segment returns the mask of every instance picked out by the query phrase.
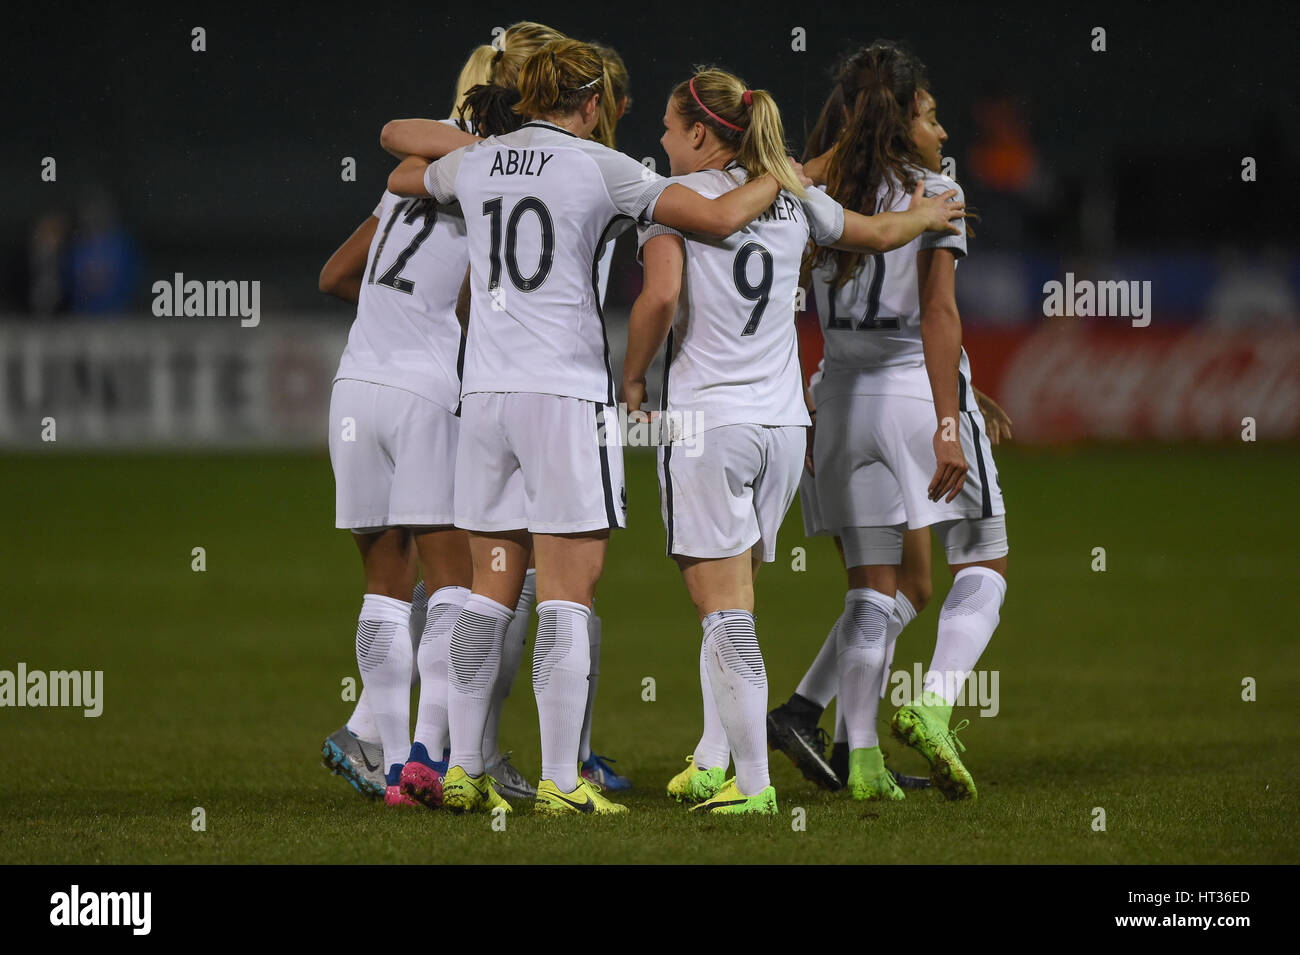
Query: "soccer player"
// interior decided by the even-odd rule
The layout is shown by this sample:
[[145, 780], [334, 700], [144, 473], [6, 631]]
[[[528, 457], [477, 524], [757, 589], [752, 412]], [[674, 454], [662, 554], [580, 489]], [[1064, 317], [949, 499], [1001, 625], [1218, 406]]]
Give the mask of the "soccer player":
[[[640, 229], [645, 282], [632, 311], [622, 387], [629, 410], [638, 410], [645, 399], [645, 374], [655, 352], [669, 335], [660, 428], [672, 435], [660, 450], [661, 496], [669, 555], [676, 559], [704, 630], [699, 661], [706, 727], [686, 770], [669, 784], [670, 795], [701, 802], [695, 810], [731, 814], [774, 814], [778, 803], [769, 779], [764, 726], [768, 684], [754, 620], [754, 581], [760, 562], [775, 560], [776, 532], [796, 491], [805, 450], [806, 415], [792, 311], [800, 264], [809, 239], [835, 248], [881, 250], [903, 245], [928, 228], [948, 230], [961, 208], [938, 199], [921, 200], [912, 211], [871, 218], [846, 212], [822, 192], [805, 190], [788, 163], [780, 114], [772, 97], [722, 70], [708, 69], [679, 84], [668, 99], [662, 141], [676, 181], [708, 196], [727, 195], [749, 179], [771, 174], [783, 188], [764, 215], [727, 239], [691, 237], [657, 224]], [[725, 780], [731, 753], [735, 757], [736, 777]]]
[[[768, 745], [786, 754], [807, 779], [826, 789], [836, 790], [847, 784], [849, 750], [842, 710], [837, 712], [834, 739], [827, 759], [828, 736], [818, 725], [825, 708], [837, 693], [838, 680], [836, 632], [844, 615], [839, 615], [810, 667], [789, 699], [768, 714]], [[928, 603], [932, 594], [930, 529], [924, 528], [904, 532], [902, 559], [898, 574], [897, 606], [886, 631], [887, 650], [881, 689], [882, 699], [886, 693], [898, 634]], [[844, 559], [842, 540], [825, 526], [817, 494], [812, 453], [816, 419], [815, 402], [816, 387], [822, 376], [821, 364], [809, 380], [808, 395], [809, 411], [814, 423], [809, 429], [809, 444], [799, 490], [805, 536], [832, 536], [842, 563]], [[1011, 438], [1011, 422], [1005, 411], [986, 395], [973, 389], [988, 427], [989, 442], [996, 447], [1002, 438]], [[930, 778], [905, 774], [889, 769], [895, 780], [904, 790], [930, 787]]]
[[[422, 147], [431, 129], [456, 138], [457, 146], [480, 139], [471, 129], [488, 135], [516, 130], [523, 120], [509, 107], [518, 101], [517, 81], [520, 69], [530, 55], [546, 43], [564, 36], [545, 24], [523, 21], [509, 26], [488, 48], [480, 47], [472, 60], [482, 62], [481, 53], [488, 52], [485, 71], [478, 74], [484, 85], [472, 88], [478, 111], [490, 114], [489, 123], [478, 123], [473, 110], [468, 110], [470, 121], [457, 125], [425, 120], [401, 120], [388, 123], [381, 133], [381, 146], [401, 157]], [[499, 717], [522, 656], [535, 594], [534, 576], [530, 569], [516, 605], [516, 613], [502, 646], [502, 671], [492, 689], [492, 703], [485, 725], [482, 745], [488, 772], [497, 797], [532, 798], [536, 791], [510, 761], [510, 754], [501, 752], [498, 739]], [[440, 804], [441, 782], [449, 753], [439, 748], [423, 752], [413, 746], [412, 755], [404, 772], [409, 794], [432, 808]], [[440, 718], [427, 724], [446, 740], [446, 668], [450, 634], [444, 634], [441, 640], [428, 646], [432, 672], [437, 678], [430, 686], [433, 695], [430, 712]], [[439, 761], [429, 758], [429, 752], [444, 755]], [[416, 744], [424, 742], [417, 724]]]
[[647, 217], [671, 226], [724, 237], [746, 224], [773, 202], [778, 184], [768, 176], [713, 201], [657, 176], [632, 159], [589, 140], [610, 85], [599, 51], [576, 40], [547, 42], [520, 70], [518, 111], [528, 119], [520, 130], [456, 150], [434, 163], [409, 155], [389, 177], [394, 193], [458, 202], [466, 212], [470, 244], [471, 310], [462, 394], [462, 426], [456, 466], [455, 523], [470, 532], [473, 587], [452, 633], [449, 661], [451, 764], [443, 784], [443, 805], [461, 812], [490, 809], [481, 740], [504, 638], [522, 588], [530, 553], [536, 557], [538, 632], [533, 659], [533, 683], [539, 714], [543, 768], [534, 810], [540, 813], [608, 813], [624, 811], [578, 774], [578, 751], [589, 670], [588, 620], [610, 530], [625, 523], [625, 495], [608, 348], [593, 286], [593, 268], [614, 225]]
[[[411, 751], [409, 702], [412, 677], [411, 602], [418, 553], [427, 599], [422, 641], [434, 640], [451, 625], [468, 594], [471, 568], [466, 534], [453, 526], [453, 472], [458, 433], [460, 328], [454, 309], [468, 258], [463, 217], [457, 207], [384, 193], [373, 214], [333, 255], [322, 271], [321, 288], [357, 303], [358, 311], [336, 375], [331, 398], [329, 445], [336, 482], [336, 526], [351, 529], [362, 557], [366, 588], [356, 634], [356, 652], [364, 690], [348, 724], [325, 741], [325, 760], [364, 794], [377, 794], [381, 781], [388, 805], [414, 804], [398, 787]], [[378, 752], [367, 740], [379, 736]]]
[[[503, 644], [500, 666], [494, 686], [482, 744], [487, 771], [500, 795], [516, 798], [533, 798], [536, 791], [510, 762], [509, 753], [502, 753], [499, 740], [500, 717], [522, 659], [536, 594], [535, 570], [531, 559], [521, 594]], [[619, 791], [631, 788], [631, 782], [612, 768], [613, 759], [592, 752], [591, 739], [603, 627], [594, 605], [589, 620], [589, 659], [588, 691], [579, 751], [581, 776], [607, 790]], [[399, 158], [416, 154], [432, 161], [459, 147], [478, 141], [481, 137], [428, 120], [395, 120], [387, 124], [381, 134], [381, 144]], [[497, 38], [488, 72], [490, 82], [514, 87], [523, 62], [544, 43], [563, 36], [543, 25], [526, 22], [513, 25]], [[609, 79], [611, 96], [600, 101], [600, 117], [591, 138], [614, 149], [615, 128], [630, 103], [628, 71], [618, 53], [608, 46], [593, 44], [602, 56]], [[597, 265], [598, 303], [605, 299], [614, 247], [613, 240], [626, 224], [615, 226]]]
[[[962, 723], [950, 729], [951, 708], [1000, 620], [1008, 553], [1004, 507], [984, 418], [975, 403], [954, 294], [955, 261], [967, 252], [965, 231], [956, 236], [926, 235], [891, 253], [866, 257], [820, 250], [814, 260], [813, 279], [826, 346], [825, 370], [817, 394], [820, 422], [814, 446], [815, 477], [824, 520], [842, 539], [849, 579], [844, 615], [835, 633], [840, 680], [837, 707], [844, 711], [849, 750], [848, 787], [854, 799], [902, 799], [905, 794], [885, 768], [875, 728], [890, 620], [899, 610], [898, 584], [905, 530], [932, 527], [943, 544], [954, 581], [941, 609], [935, 651], [920, 693], [892, 717], [893, 733], [928, 759], [933, 783], [950, 799], [975, 798], [977, 789], [960, 756]], [[916, 183], [929, 192], [951, 189], [955, 183], [937, 172], [944, 138], [922, 63], [894, 44], [881, 41], [851, 55], [838, 72], [836, 87], [811, 138], [832, 140], [829, 150], [809, 164], [809, 174], [849, 209], [896, 209]]]

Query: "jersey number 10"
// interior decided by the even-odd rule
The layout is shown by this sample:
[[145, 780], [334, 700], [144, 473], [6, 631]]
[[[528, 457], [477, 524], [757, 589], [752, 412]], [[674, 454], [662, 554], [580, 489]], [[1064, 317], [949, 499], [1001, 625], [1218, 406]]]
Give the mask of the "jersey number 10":
[[[544, 283], [553, 265], [555, 241], [553, 221], [546, 206], [540, 199], [531, 196], [520, 200], [513, 208], [505, 224], [505, 262], [512, 284], [519, 290], [525, 292], [534, 291]], [[520, 220], [529, 211], [537, 217], [541, 235], [541, 247], [537, 268], [531, 276], [523, 276], [517, 258], [517, 239]], [[500, 287], [502, 259], [501, 251], [502, 233], [503, 197], [496, 197], [483, 203], [482, 214], [490, 217], [490, 266], [489, 289]]]

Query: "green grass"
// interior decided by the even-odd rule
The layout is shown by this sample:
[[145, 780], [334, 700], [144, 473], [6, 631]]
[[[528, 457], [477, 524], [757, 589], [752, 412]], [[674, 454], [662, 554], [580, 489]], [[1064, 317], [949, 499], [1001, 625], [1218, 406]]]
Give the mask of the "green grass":
[[[8, 457], [0, 469], [0, 497], [8, 502], [0, 570], [6, 585], [0, 669], [103, 669], [106, 704], [98, 720], [69, 709], [0, 709], [0, 862], [800, 862], [1223, 863], [1300, 861], [1297, 815], [1300, 680], [1295, 563], [1300, 514], [1291, 497], [1300, 449], [1245, 445], [1231, 448], [1107, 448], [1047, 453], [1008, 448], [999, 453], [1013, 546], [1003, 622], [980, 666], [1000, 671], [1000, 714], [987, 720], [968, 709], [967, 761], [981, 788], [977, 804], [948, 804], [930, 790], [894, 806], [862, 805], [812, 787], [778, 754], [772, 768], [782, 812], [776, 819], [704, 819], [688, 815], [661, 794], [699, 734], [698, 625], [675, 568], [664, 556], [652, 459], [627, 457], [632, 529], [616, 536], [597, 603], [606, 628], [594, 740], [637, 785], [628, 818], [541, 820], [520, 807], [504, 832], [492, 832], [487, 818], [388, 810], [365, 802], [319, 766], [319, 742], [350, 713], [339, 684], [355, 672], [352, 643], [361, 589], [359, 562], [346, 533], [332, 529], [333, 482], [325, 457]], [[803, 541], [796, 506], [785, 528], [778, 560], [760, 578], [758, 617], [774, 702], [790, 693], [842, 604], [843, 576], [830, 541]], [[536, 715], [524, 666], [503, 720], [503, 736], [527, 776], [539, 770]], [[939, 562], [935, 601], [902, 636], [895, 668], [928, 659], [947, 574]], [[807, 545], [807, 571], [792, 571], [790, 549]], [[207, 572], [189, 569], [194, 546], [207, 548]], [[1106, 547], [1107, 572], [1091, 572], [1092, 548]], [[1258, 702], [1241, 701], [1241, 681], [1256, 678]], [[913, 755], [894, 746], [899, 768], [921, 771]], [[206, 809], [207, 832], [191, 831], [191, 809]], [[807, 831], [792, 831], [793, 808], [807, 810]], [[657, 680], [656, 702], [640, 699], [646, 676]], [[1092, 831], [1092, 809], [1105, 808], [1107, 831]]]

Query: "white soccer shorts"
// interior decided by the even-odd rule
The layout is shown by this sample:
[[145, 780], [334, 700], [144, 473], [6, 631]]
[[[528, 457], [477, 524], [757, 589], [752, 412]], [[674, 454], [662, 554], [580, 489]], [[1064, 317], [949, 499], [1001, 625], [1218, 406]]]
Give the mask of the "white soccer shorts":
[[801, 472], [798, 490], [805, 536], [810, 537], [835, 535], [827, 526], [823, 516], [815, 478], [804, 468]]
[[912, 529], [963, 518], [979, 519], [1005, 514], [1003, 498], [982, 415], [976, 408], [958, 413], [959, 437], [968, 466], [964, 490], [950, 503], [928, 500], [927, 492], [937, 465], [932, 442], [937, 426], [933, 403], [924, 399], [891, 395], [843, 395], [819, 402], [814, 454], [818, 500], [825, 526], [835, 530], [847, 527], [883, 527], [906, 523]]
[[806, 448], [804, 426], [767, 426], [740, 424], [709, 429], [698, 436], [699, 455], [689, 456], [681, 444], [662, 447], [659, 452], [661, 503], [669, 555], [711, 559], [732, 557], [755, 548], [765, 563], [775, 561], [777, 532], [796, 493]]
[[340, 379], [334, 383], [330, 400], [329, 452], [336, 483], [336, 526], [360, 532], [398, 526], [450, 526], [454, 521], [453, 495], [456, 453], [460, 421], [454, 414], [434, 402], [403, 389], [354, 379]]
[[615, 407], [570, 397], [522, 392], [514, 393], [473, 393], [463, 396], [455, 486], [455, 525], [471, 531], [488, 532], [525, 529], [533, 533], [562, 534], [624, 527], [626, 523], [626, 496], [620, 431]]

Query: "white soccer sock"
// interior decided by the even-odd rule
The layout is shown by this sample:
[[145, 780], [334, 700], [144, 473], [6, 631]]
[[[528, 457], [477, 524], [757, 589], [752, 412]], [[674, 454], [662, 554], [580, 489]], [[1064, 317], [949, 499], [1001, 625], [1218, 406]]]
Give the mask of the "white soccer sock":
[[417, 662], [419, 647], [421, 642], [427, 616], [428, 597], [423, 579], [417, 581], [412, 597], [409, 631], [412, 647], [412, 665], [410, 683], [412, 689], [416, 687], [420, 678], [420, 674]]
[[924, 679], [924, 690], [938, 694], [950, 705], [954, 704], [961, 688], [979, 660], [999, 622], [999, 611], [1005, 597], [1006, 581], [999, 573], [988, 568], [976, 566], [965, 568], [957, 573], [941, 609], [934, 657]]
[[494, 681], [498, 673], [504, 636], [513, 614], [509, 608], [481, 595], [470, 593], [452, 629], [448, 660], [448, 719], [451, 750], [449, 767], [457, 764], [468, 774], [476, 776], [484, 773], [482, 739]]
[[535, 570], [529, 569], [526, 573], [524, 583], [516, 607], [515, 613], [506, 632], [502, 647], [500, 668], [493, 686], [491, 703], [483, 732], [482, 751], [486, 763], [491, 764], [500, 758], [499, 725], [505, 701], [510, 694], [523, 656], [532, 620], [532, 613], [536, 598], [536, 581]]
[[439, 761], [449, 743], [448, 720], [448, 680], [447, 669], [451, 632], [470, 593], [466, 587], [442, 587], [428, 599], [425, 625], [417, 655], [420, 689], [414, 742], [423, 744], [432, 760]]
[[578, 747], [585, 704], [589, 669], [588, 618], [591, 612], [589, 608], [579, 603], [561, 600], [548, 600], [538, 604], [538, 629], [534, 648], [532, 673], [534, 693], [538, 708], [542, 755], [542, 779], [548, 779], [563, 792], [572, 792], [578, 784]]
[[797, 694], [819, 705], [824, 709], [835, 696], [838, 688], [837, 645], [837, 632], [844, 618], [843, 613], [834, 623], [816, 657], [796, 689]]
[[699, 660], [700, 680], [703, 705], [703, 733], [694, 751], [694, 764], [698, 769], [727, 768], [731, 760], [730, 748], [725, 730], [720, 719], [709, 679], [708, 646], [708, 632], [706, 627], [702, 640]]
[[885, 634], [888, 621], [894, 609], [895, 599], [869, 588], [855, 588], [847, 592], [845, 619], [838, 631], [838, 659], [840, 680], [837, 709], [843, 711], [850, 750], [874, 747], [879, 743], [876, 723], [879, 701], [878, 691], [885, 658]]
[[886, 653], [881, 682], [880, 696], [883, 700], [887, 693], [892, 664], [899, 634], [916, 616], [916, 612], [910, 601], [902, 591], [895, 591], [895, 608], [888, 621], [886, 632]]
[[363, 680], [363, 688], [357, 700], [352, 714], [347, 721], [346, 727], [355, 736], [369, 742], [375, 742], [379, 740], [379, 730], [369, 704], [369, 698], [364, 687]]
[[409, 726], [411, 651], [408, 632], [410, 604], [394, 598], [368, 593], [364, 595], [356, 636], [356, 657], [371, 711], [378, 728], [387, 772], [404, 764], [410, 748]]
[[598, 681], [602, 632], [602, 621], [594, 612], [594, 606], [588, 621], [589, 658], [590, 663], [584, 720], [581, 731], [579, 749], [579, 762], [585, 761], [591, 756], [591, 733], [595, 699]]
[[741, 610], [724, 610], [708, 614], [703, 621], [709, 682], [719, 718], [725, 730], [736, 764], [736, 786], [742, 795], [754, 796], [769, 785], [766, 725], [767, 695], [767, 675], [756, 635], [754, 614]]

